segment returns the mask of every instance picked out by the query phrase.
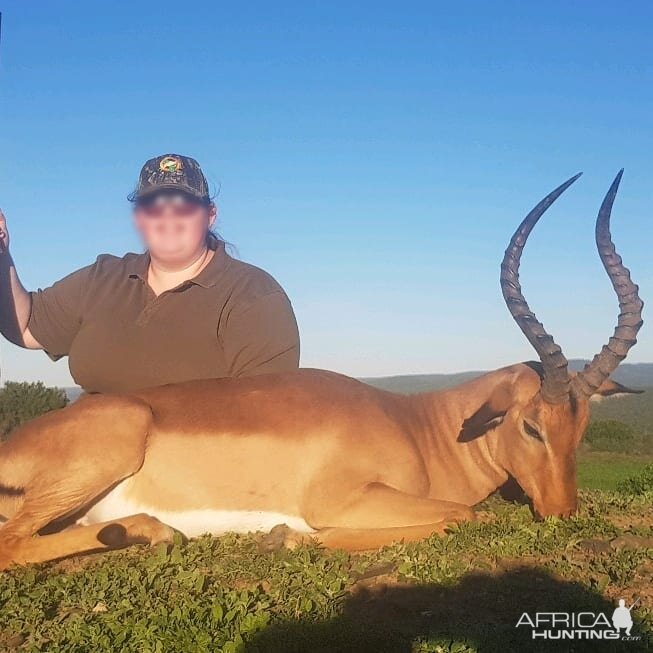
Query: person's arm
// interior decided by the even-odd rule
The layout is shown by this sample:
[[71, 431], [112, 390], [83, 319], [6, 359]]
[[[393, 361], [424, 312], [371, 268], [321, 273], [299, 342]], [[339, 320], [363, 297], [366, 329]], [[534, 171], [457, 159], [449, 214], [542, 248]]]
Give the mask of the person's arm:
[[237, 307], [232, 311], [219, 335], [224, 350], [230, 367], [230, 376], [240, 377], [268, 373], [289, 371], [299, 368], [299, 335], [296, 321], [291, 304], [284, 292], [279, 290], [261, 296], [243, 307]]
[[0, 332], [10, 341], [20, 346], [31, 349], [44, 349], [49, 356], [55, 360], [67, 354], [81, 323], [83, 308], [83, 298], [88, 289], [94, 266], [88, 266], [75, 272], [54, 283], [51, 287], [33, 292], [28, 292], [21, 284], [9, 251], [9, 239], [4, 216], [0, 214]]
[[9, 236], [4, 215], [0, 209], [0, 332], [8, 340], [17, 345], [31, 349], [43, 349], [42, 345], [32, 334], [28, 326], [32, 306], [31, 295], [22, 285], [9, 250]]
[[31, 301], [31, 311], [27, 327], [31, 334], [54, 361], [68, 354], [81, 325], [84, 311], [85, 298], [88, 294], [95, 265], [91, 265], [80, 269], [55, 282], [52, 286], [30, 293]]

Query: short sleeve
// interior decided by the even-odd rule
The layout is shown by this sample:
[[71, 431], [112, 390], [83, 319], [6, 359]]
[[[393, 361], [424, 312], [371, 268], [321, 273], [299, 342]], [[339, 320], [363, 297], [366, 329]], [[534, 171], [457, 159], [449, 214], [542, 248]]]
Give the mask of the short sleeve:
[[44, 290], [40, 289], [31, 293], [32, 305], [28, 328], [36, 340], [41, 344], [48, 355], [55, 360], [67, 355], [81, 324], [83, 297], [94, 266], [87, 266], [63, 278]]
[[289, 300], [282, 290], [263, 295], [243, 307], [236, 307], [231, 313], [219, 335], [220, 340], [228, 362], [230, 375], [235, 377], [287, 371], [297, 369], [299, 364], [299, 336], [295, 316]]

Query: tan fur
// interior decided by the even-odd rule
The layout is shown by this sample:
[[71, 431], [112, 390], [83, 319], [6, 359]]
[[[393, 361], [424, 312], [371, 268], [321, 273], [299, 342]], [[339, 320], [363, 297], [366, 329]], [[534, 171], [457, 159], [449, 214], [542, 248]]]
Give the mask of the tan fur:
[[[124, 480], [125, 499], [146, 507], [148, 513], [180, 514], [186, 511], [257, 511], [305, 520], [320, 543], [354, 550], [441, 532], [449, 522], [473, 518], [471, 508], [513, 475], [530, 495], [539, 514], [568, 514], [574, 510], [576, 498], [574, 452], [589, 418], [587, 402], [552, 405], [540, 400], [540, 377], [530, 366], [519, 364], [487, 374], [451, 390], [408, 396], [393, 394], [331, 372], [310, 370], [240, 379], [203, 380], [156, 388], [126, 396], [91, 396], [23, 425], [0, 450], [0, 513], [8, 521], [0, 530], [0, 566], [44, 560], [143, 541], [130, 535], [104, 542], [99, 534], [106, 525], [93, 524], [34, 539], [39, 530], [71, 517], [88, 517], [90, 509]], [[524, 417], [540, 425], [547, 441], [539, 442], [522, 433]]]

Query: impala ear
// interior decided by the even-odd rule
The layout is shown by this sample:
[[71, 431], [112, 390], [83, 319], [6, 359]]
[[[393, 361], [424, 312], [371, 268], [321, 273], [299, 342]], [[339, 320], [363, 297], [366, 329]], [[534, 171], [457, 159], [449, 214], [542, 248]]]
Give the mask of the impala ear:
[[485, 403], [474, 414], [463, 422], [462, 427], [457, 438], [457, 442], [468, 442], [480, 437], [501, 424], [507, 411], [498, 411], [492, 407], [490, 403]]
[[488, 382], [493, 381], [489, 396], [481, 405], [472, 415], [465, 419], [457, 438], [457, 442], [468, 442], [484, 435], [501, 424], [506, 414], [514, 402], [513, 383], [514, 377], [510, 376], [499, 381], [488, 378]]
[[604, 398], [613, 397], [631, 394], [641, 394], [645, 391], [631, 389], [608, 378], [603, 382], [592, 396], [590, 400], [599, 401]]

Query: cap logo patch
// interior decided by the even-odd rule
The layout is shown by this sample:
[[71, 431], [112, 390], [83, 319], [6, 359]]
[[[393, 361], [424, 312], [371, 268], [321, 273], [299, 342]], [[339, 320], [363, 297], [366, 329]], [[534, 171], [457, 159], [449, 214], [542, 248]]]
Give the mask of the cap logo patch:
[[174, 173], [182, 170], [183, 166], [182, 162], [178, 157], [167, 156], [162, 159], [159, 164], [159, 167], [161, 171], [169, 173]]

